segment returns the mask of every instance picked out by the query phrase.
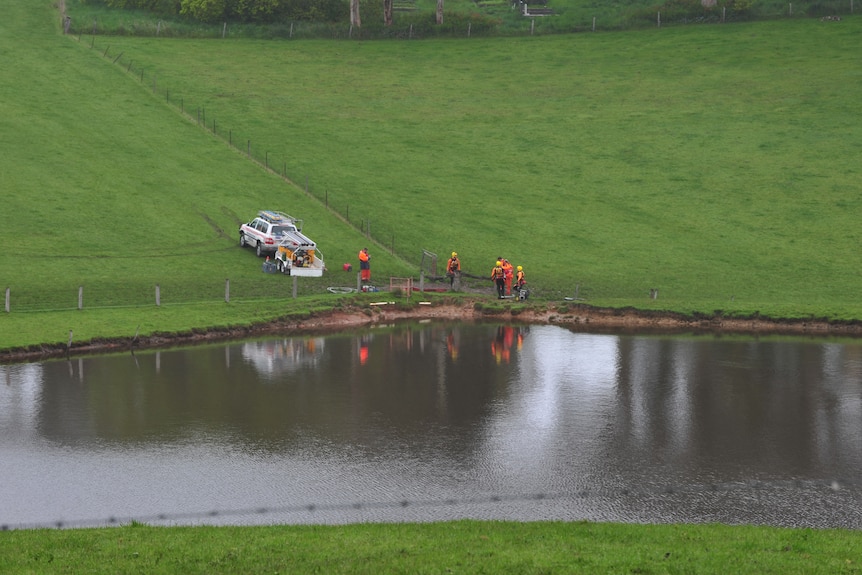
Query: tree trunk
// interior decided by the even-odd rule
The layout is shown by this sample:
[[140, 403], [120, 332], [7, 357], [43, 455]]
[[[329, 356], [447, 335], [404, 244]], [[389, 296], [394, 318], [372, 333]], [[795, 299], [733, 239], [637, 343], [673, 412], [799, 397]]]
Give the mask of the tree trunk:
[[383, 0], [384, 16], [384, 22], [386, 26], [391, 26], [392, 24], [393, 0]]
[[437, 0], [436, 21], [438, 25], [443, 23], [443, 16], [444, 0]]
[[350, 20], [351, 26], [354, 26], [361, 29], [360, 6], [359, 0], [350, 0]]

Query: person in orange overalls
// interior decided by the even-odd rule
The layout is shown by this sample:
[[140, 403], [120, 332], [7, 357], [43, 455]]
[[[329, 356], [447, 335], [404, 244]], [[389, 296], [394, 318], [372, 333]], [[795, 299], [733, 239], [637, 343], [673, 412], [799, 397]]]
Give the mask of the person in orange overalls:
[[368, 248], [364, 247], [358, 254], [358, 258], [360, 262], [360, 276], [362, 281], [366, 282], [370, 282], [371, 278], [370, 267], [370, 256], [368, 252]]
[[456, 252], [452, 252], [451, 256], [447, 263], [447, 275], [450, 280], [450, 289], [454, 289], [454, 283], [456, 276], [460, 274], [461, 269], [461, 265], [460, 261]]
[[502, 266], [504, 272], [505, 288], [505, 295], [511, 295], [511, 291], [514, 274], [514, 268], [512, 264], [507, 260], [505, 258], [501, 258]]
[[516, 291], [520, 291], [526, 284], [525, 273], [522, 266], [517, 266], [517, 270], [515, 286]]
[[495, 283], [499, 299], [503, 299], [505, 291], [505, 274], [502, 265], [502, 263], [499, 259], [492, 271], [491, 278]]

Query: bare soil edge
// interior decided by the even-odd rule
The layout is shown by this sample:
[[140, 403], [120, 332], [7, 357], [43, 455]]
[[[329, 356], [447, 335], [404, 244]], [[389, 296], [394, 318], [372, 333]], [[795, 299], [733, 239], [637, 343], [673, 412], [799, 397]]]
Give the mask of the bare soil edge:
[[435, 302], [431, 305], [403, 306], [399, 304], [361, 305], [314, 313], [301, 317], [284, 317], [268, 322], [239, 327], [202, 329], [173, 333], [158, 333], [142, 337], [99, 338], [84, 342], [75, 342], [69, 347], [64, 344], [45, 344], [0, 350], [0, 364], [31, 362], [54, 358], [155, 348], [165, 348], [207, 342], [241, 339], [269, 335], [327, 334], [350, 329], [408, 321], [428, 320], [560, 325], [580, 332], [609, 333], [709, 333], [763, 335], [794, 335], [862, 337], [862, 321], [786, 320], [761, 317], [736, 318], [687, 315], [676, 313], [639, 310], [632, 308], [600, 308], [583, 304], [488, 307], [486, 299]]

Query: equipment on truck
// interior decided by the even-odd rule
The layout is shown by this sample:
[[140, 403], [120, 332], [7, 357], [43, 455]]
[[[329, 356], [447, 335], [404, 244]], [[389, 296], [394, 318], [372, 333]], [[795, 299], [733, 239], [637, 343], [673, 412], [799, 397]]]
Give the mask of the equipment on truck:
[[288, 229], [283, 232], [279, 241], [275, 257], [276, 265], [283, 274], [308, 277], [321, 277], [325, 268], [324, 261], [314, 241], [301, 233], [301, 221], [279, 213], [283, 217], [291, 219], [294, 224], [294, 230]]

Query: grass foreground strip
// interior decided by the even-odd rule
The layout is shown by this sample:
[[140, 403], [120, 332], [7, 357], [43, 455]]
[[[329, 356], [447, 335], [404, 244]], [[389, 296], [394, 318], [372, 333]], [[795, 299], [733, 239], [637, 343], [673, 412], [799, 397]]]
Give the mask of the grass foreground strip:
[[57, 530], [14, 530], [0, 533], [0, 572], [9, 573], [317, 573], [546, 573], [782, 573], [862, 573], [862, 536], [854, 531], [713, 525], [642, 525], [581, 522], [484, 522], [467, 520], [454, 522], [411, 524], [364, 524], [336, 526], [192, 527], [153, 527], [138, 523], [115, 528]]

